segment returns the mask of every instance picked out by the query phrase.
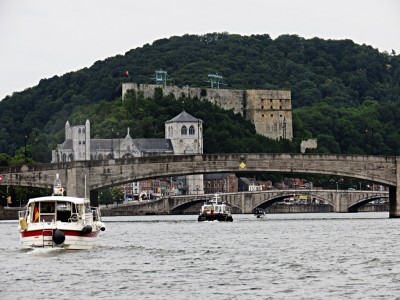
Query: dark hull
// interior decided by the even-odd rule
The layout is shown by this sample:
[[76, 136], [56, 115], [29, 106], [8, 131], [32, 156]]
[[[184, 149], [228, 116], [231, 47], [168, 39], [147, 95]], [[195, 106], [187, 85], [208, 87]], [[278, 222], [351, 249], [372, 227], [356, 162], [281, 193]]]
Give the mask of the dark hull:
[[232, 216], [231, 215], [223, 214], [212, 214], [214, 215], [206, 214], [200, 214], [198, 218], [198, 220], [199, 222], [204, 221], [212, 221], [216, 220], [219, 221], [223, 221], [232, 222], [233, 220]]

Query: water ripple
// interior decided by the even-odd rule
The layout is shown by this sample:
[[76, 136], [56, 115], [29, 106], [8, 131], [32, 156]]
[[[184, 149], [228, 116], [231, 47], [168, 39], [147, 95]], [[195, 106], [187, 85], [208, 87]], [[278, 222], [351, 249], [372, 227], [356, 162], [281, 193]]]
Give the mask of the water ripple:
[[399, 220], [388, 219], [386, 213], [334, 214], [269, 215], [261, 221], [250, 215], [235, 215], [232, 223], [217, 222], [199, 223], [196, 216], [153, 216], [106, 218], [107, 230], [100, 235], [99, 246], [89, 251], [40, 250], [20, 251], [16, 222], [0, 222], [0, 262], [2, 270], [0, 277], [1, 282], [10, 284], [0, 285], [0, 299], [8, 299], [111, 299], [207, 299], [211, 297], [222, 299], [400, 299], [400, 259], [398, 252]]

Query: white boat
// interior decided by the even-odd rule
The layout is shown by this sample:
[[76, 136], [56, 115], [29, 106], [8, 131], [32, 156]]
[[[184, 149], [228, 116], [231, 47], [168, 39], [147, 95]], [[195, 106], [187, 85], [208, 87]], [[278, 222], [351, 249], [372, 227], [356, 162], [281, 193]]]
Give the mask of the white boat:
[[218, 201], [218, 196], [219, 195], [215, 194], [215, 197], [211, 200], [204, 203], [201, 208], [200, 213], [198, 217], [198, 221], [215, 221], [213, 220], [222, 221], [227, 221], [232, 222], [233, 220], [230, 209], [230, 207], [229, 207], [221, 201]]
[[19, 212], [19, 227], [21, 243], [23, 248], [60, 248], [72, 250], [90, 249], [94, 247], [96, 239], [100, 232], [105, 230], [105, 226], [101, 221], [100, 209], [97, 207], [90, 207], [90, 203], [89, 199], [74, 197], [63, 196], [63, 189], [57, 174], [53, 189], [53, 195], [49, 196], [34, 198], [30, 199], [25, 210]]

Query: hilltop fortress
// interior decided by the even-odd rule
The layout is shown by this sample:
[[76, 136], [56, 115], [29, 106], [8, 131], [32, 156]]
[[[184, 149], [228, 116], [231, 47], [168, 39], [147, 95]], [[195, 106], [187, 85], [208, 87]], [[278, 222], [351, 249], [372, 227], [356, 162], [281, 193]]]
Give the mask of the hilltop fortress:
[[188, 86], [180, 87], [155, 84], [122, 83], [122, 97], [128, 90], [143, 91], [145, 98], [150, 98], [154, 96], [154, 92], [156, 88], [161, 88], [164, 95], [172, 94], [177, 98], [181, 97], [205, 99], [227, 110], [232, 110], [236, 113], [240, 113], [243, 117], [253, 123], [257, 133], [272, 139], [287, 139], [291, 140], [293, 137], [291, 92], [284, 90], [248, 90], [228, 89], [194, 88]]

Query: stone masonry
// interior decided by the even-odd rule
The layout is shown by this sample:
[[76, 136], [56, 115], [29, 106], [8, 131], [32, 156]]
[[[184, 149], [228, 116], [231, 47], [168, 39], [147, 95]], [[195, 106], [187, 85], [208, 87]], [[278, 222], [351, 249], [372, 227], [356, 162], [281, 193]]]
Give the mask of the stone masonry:
[[177, 98], [183, 97], [205, 99], [227, 110], [233, 110], [234, 113], [239, 113], [245, 118], [254, 124], [257, 133], [272, 139], [293, 139], [292, 118], [291, 91], [282, 90], [250, 90], [195, 88], [187, 86], [182, 87], [151, 84], [124, 83], [122, 86], [122, 97], [129, 90], [143, 91], [145, 99], [153, 97], [155, 88], [161, 88], [164, 95], [172, 94]]

